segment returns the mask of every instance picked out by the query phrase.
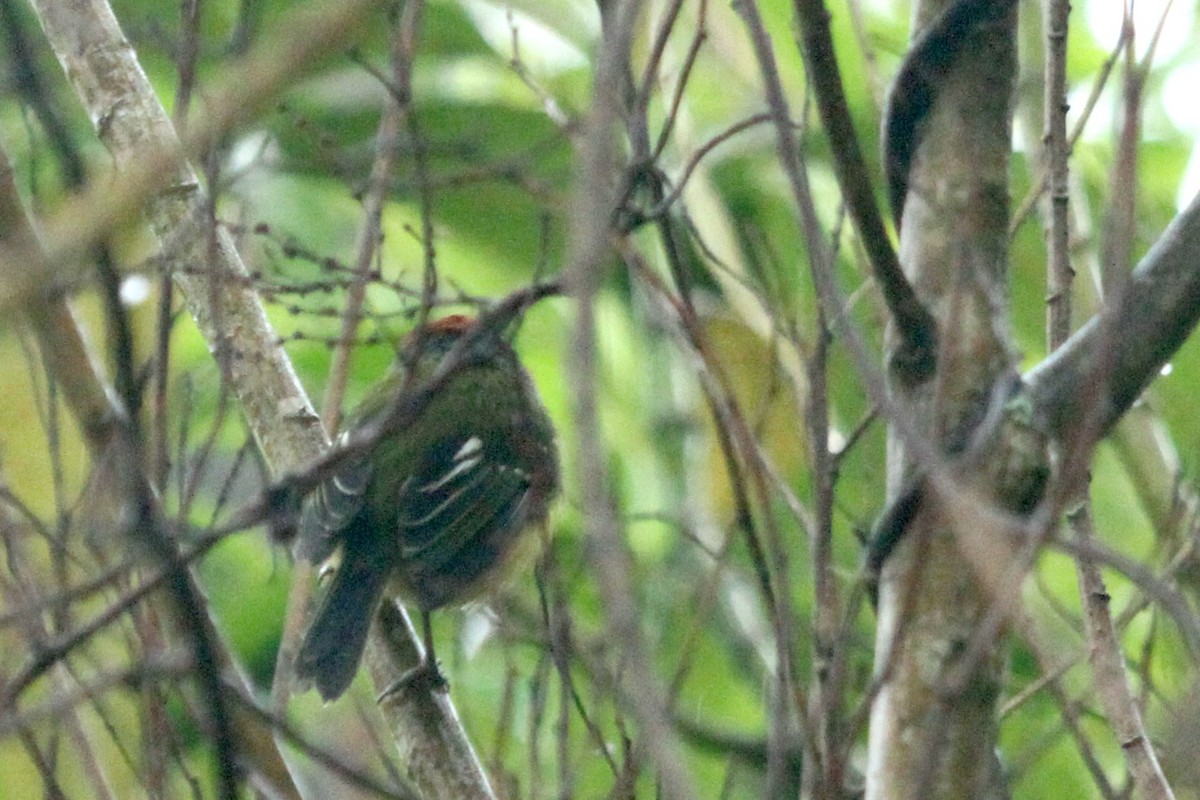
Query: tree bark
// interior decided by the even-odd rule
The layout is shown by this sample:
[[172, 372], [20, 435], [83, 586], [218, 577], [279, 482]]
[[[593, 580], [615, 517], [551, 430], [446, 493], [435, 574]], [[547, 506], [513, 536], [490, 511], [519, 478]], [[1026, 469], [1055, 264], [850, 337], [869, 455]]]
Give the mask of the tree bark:
[[[1011, 99], [1015, 69], [1015, 8], [1010, 8], [997, 19], [975, 29], [939, 81], [937, 98], [920, 125], [920, 135], [908, 172], [900, 241], [900, 259], [922, 302], [932, 311], [942, 333], [935, 379], [915, 385], [892, 379], [889, 391], [913, 412], [923, 435], [944, 455], [963, 453], [994, 400], [995, 389], [1013, 373], [1013, 361], [1004, 327]], [[905, 536], [883, 567], [879, 585], [876, 675], [881, 687], [871, 713], [866, 795], [869, 800], [1004, 796], [994, 755], [998, 726], [995, 709], [1003, 657], [995, 641], [978, 653], [970, 646], [991, 606], [991, 598], [977, 579], [949, 515], [940, 513], [936, 503], [924, 502], [909, 525]], [[918, 468], [911, 444], [894, 429], [889, 438], [889, 498], [898, 498]], [[932, 0], [918, 5], [918, 32], [951, 4]], [[978, 464], [979, 489], [994, 496], [983, 475], [1000, 470], [999, 465]], [[895, 330], [889, 332], [889, 344], [901, 340]]]

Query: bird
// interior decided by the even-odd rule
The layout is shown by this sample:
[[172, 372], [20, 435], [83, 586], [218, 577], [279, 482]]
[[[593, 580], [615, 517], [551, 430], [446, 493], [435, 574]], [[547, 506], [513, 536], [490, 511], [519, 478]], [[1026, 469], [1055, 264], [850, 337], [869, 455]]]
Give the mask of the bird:
[[421, 614], [425, 651], [422, 664], [403, 679], [423, 677], [445, 687], [433, 649], [430, 613], [439, 608], [464, 604], [492, 593], [535, 553], [545, 539], [549, 510], [559, 490], [559, 466], [555, 430], [531, 380], [510, 344], [494, 330], [475, 330], [476, 318], [456, 313], [427, 323], [408, 335], [394, 365], [347, 417], [336, 445], [343, 446], [387, 420], [404, 392], [422, 390], [453, 350], [456, 355], [451, 370], [425, 396], [426, 401], [406, 425], [384, 426], [377, 439], [342, 462], [304, 499], [299, 526], [301, 555], [333, 572], [297, 653], [295, 672], [301, 686], [314, 685], [326, 703], [344, 694], [356, 674], [374, 613], [387, 595], [412, 603]]

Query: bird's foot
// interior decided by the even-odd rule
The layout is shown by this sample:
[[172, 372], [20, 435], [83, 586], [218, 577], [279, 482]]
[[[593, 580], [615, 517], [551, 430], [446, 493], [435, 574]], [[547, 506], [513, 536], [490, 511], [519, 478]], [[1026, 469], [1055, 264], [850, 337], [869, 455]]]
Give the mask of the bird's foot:
[[377, 703], [381, 703], [395, 695], [407, 690], [427, 693], [438, 692], [444, 693], [448, 691], [448, 682], [441, 670], [436, 659], [423, 659], [421, 663], [407, 671], [382, 691], [377, 698]]

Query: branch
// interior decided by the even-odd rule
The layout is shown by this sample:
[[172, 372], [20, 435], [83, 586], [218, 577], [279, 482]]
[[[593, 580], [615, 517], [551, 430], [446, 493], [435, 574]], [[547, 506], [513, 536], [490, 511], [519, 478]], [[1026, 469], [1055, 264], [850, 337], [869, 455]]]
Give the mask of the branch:
[[[1092, 667], [1093, 685], [1115, 735], [1120, 743], [1127, 765], [1141, 796], [1155, 800], [1174, 800], [1175, 796], [1163, 772], [1145, 726], [1126, 674], [1126, 665], [1110, 611], [1111, 600], [1097, 564], [1082, 555], [1076, 559], [1084, 611], [1084, 621], [1089, 643], [1089, 660]], [[1078, 539], [1086, 543], [1096, 538], [1090, 508], [1086, 503], [1078, 511], [1068, 514], [1068, 520]]]
[[927, 120], [951, 66], [962, 52], [965, 45], [983, 24], [1003, 19], [1016, 0], [955, 0], [915, 38], [889, 91], [883, 126], [883, 159], [890, 202], [896, 226], [900, 228], [905, 202], [909, 187], [909, 173], [915, 153], [923, 137], [922, 127]]
[[875, 277], [902, 341], [891, 360], [899, 378], [910, 384], [929, 379], [936, 369], [937, 322], [921, 302], [905, 275], [882, 220], [844, 93], [829, 26], [829, 15], [822, 0], [794, 0], [800, 25], [804, 57], [815, 93], [818, 110], [830, 141], [836, 175], [849, 213], [858, 231]]
[[606, 273], [610, 226], [619, 202], [613, 177], [618, 174], [614, 135], [624, 105], [622, 91], [629, 88], [628, 69], [630, 50], [641, 5], [640, 0], [605, 0], [600, 3], [603, 34], [593, 81], [593, 101], [577, 152], [566, 263], [563, 271], [565, 290], [577, 299], [578, 308], [567, 357], [567, 377], [571, 384], [572, 415], [575, 427], [582, 512], [585, 528], [587, 561], [601, 592], [608, 634], [622, 645], [624, 668], [621, 684], [630, 701], [630, 712], [641, 729], [638, 759], [646, 758], [657, 767], [661, 796], [673, 800], [697, 796], [667, 714], [667, 698], [656, 680], [654, 667], [638, 620], [624, 543], [612, 503], [597, 410], [597, 322], [596, 300]]
[[[278, 26], [231, 75], [223, 91], [203, 92], [216, 98], [190, 129], [187, 148], [181, 147], [170, 121], [140, 67], [110, 8], [101, 0], [83, 0], [72, 4], [33, 0], [42, 28], [122, 174], [116, 185], [105, 181], [65, 205], [49, 228], [46, 257], [7, 263], [47, 265], [58, 262], [73, 263], [73, 256], [145, 206], [154, 231], [180, 268], [173, 275], [195, 320], [221, 364], [259, 446], [276, 474], [294, 471], [317, 455], [325, 445], [321, 426], [269, 324], [230, 237], [222, 230], [209, 235], [212, 220], [205, 214], [208, 203], [185, 153], [206, 153], [210, 145], [333, 52], [359, 34], [376, 1], [357, 0], [328, 4], [316, 12], [306, 6]], [[433, 737], [422, 744], [439, 753], [439, 758], [414, 768], [414, 779], [422, 788], [441, 785], [437, 772], [477, 761], [457, 718], [427, 693], [410, 707], [413, 717], [388, 719], [392, 730]], [[13, 302], [42, 290], [48, 277], [27, 268], [0, 303]], [[485, 778], [469, 794], [460, 790], [454, 797], [492, 797]], [[295, 584], [307, 588], [312, 567], [298, 563]], [[288, 614], [300, 613], [302, 592], [293, 592]], [[0, 248], [0, 262], [22, 255], [17, 248]]]
[[[45, 359], [64, 392], [70, 410], [80, 424], [90, 456], [99, 469], [106, 464], [124, 477], [113, 485], [122, 492], [116, 500], [125, 508], [142, 499], [140, 511], [144, 524], [131, 531], [147, 541], [163, 570], [161, 577], [171, 590], [184, 631], [188, 632], [193, 650], [193, 659], [213, 715], [223, 796], [235, 798], [234, 740], [243, 744], [238, 753], [249, 758], [261, 775], [269, 776], [281, 796], [298, 796], [277, 750], [260, 746], [262, 741], [247, 719], [229, 713], [219, 674], [230, 669], [231, 660], [204, 610], [202, 596], [172, 540], [148, 480], [133, 455], [138, 448], [129, 446], [135, 432], [126, 424], [127, 416], [114, 400], [116, 395], [107, 385], [65, 299], [56, 298], [30, 304], [25, 315], [36, 333]], [[38, 238], [20, 202], [7, 155], [0, 147], [0, 240], [17, 240], [25, 247], [39, 248]], [[51, 648], [34, 656], [19, 675], [8, 681], [4, 688], [4, 705], [14, 704], [19, 693], [51, 664], [65, 656], [67, 646], [62, 649]], [[92, 623], [65, 636], [66, 643], [86, 640], [102, 625], [128, 610], [130, 604], [118, 601]]]
[[[1079, 414], [1099, 403], [1099, 429], [1106, 432], [1135, 401], [1192, 332], [1200, 318], [1200, 196], [1196, 197], [1174, 220], [1134, 270], [1127, 286], [1110, 308], [1093, 317], [1062, 346], [1027, 374], [1025, 378], [1034, 421], [1047, 433], [1061, 437], [1070, 431]], [[1103, 365], [1107, 373], [1100, 398], [1087, 397], [1084, 390], [1095, 382], [1097, 369]]]
[[[903, 260], [923, 299], [938, 317], [941, 335], [936, 378], [925, 385], [890, 387], [917, 410], [922, 431], [950, 459], [927, 473], [910, 446], [892, 433], [888, 455], [888, 490], [895, 505], [885, 514], [867, 560], [874, 562], [895, 547], [880, 572], [875, 676], [880, 685], [870, 712], [866, 797], [872, 799], [989, 796], [1000, 791], [992, 752], [997, 735], [994, 688], [999, 680], [997, 633], [1009, 618], [1026, 558], [1023, 552], [979, 535], [976, 518], [949, 513], [966, 489], [1003, 508], [1029, 505], [1026, 478], [1045, 473], [1044, 440], [1024, 427], [1010, 401], [1014, 387], [1005, 317], [1010, 109], [1016, 65], [1015, 40], [1016, 16], [1013, 0], [923, 0], [918, 6], [914, 43], [891, 89], [884, 131], [885, 165]], [[900, 546], [893, 546], [903, 528], [910, 528]]]

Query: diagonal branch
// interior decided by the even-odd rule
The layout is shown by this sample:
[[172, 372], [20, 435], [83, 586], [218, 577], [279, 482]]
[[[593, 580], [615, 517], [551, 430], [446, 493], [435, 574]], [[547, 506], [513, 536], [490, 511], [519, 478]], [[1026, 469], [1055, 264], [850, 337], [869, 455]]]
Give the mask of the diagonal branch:
[[[30, 304], [25, 316], [38, 337], [39, 344], [83, 432], [87, 448], [95, 464], [112, 464], [124, 479], [118, 483], [124, 495], [117, 502], [128, 503], [139, 495], [145, 499], [144, 515], [155, 524], [142, 525], [136, 533], [150, 543], [163, 567], [163, 581], [170, 587], [185, 629], [190, 628], [194, 659], [212, 709], [224, 797], [236, 797], [233, 752], [236, 738], [238, 754], [250, 761], [282, 797], [298, 796], [277, 749], [262, 744], [264, 739], [244, 715], [230, 714], [220, 683], [220, 673], [230, 667], [230, 656], [219, 640], [216, 629], [204, 612], [198, 586], [166, 537], [161, 510], [127, 442], [133, 434], [111, 388], [107, 385], [65, 298], [54, 298]], [[15, 240], [33, 249], [39, 248], [37, 234], [22, 208], [6, 152], [0, 146], [0, 240]], [[21, 690], [66, 651], [52, 648], [35, 655], [24, 671], [5, 685], [5, 702], [14, 705]], [[71, 633], [67, 640], [82, 641], [92, 634], [105, 619], [126, 612], [129, 604], [116, 603], [92, 624]]]
[[[1099, 401], [1099, 430], [1106, 431], [1125, 413], [1191, 333], [1200, 319], [1200, 194], [1172, 222], [1134, 270], [1114, 306], [1089, 320], [1066, 343], [1028, 373], [1026, 381], [1034, 421], [1049, 434], [1059, 436], [1069, 432], [1077, 414]], [[1082, 391], [1093, 383], [1098, 368], [1103, 366], [1107, 375], [1102, 397], [1094, 400]]]
[[[151, 225], [177, 268], [173, 274], [188, 307], [221, 364], [260, 447], [275, 474], [294, 471], [319, 454], [325, 443], [317, 418], [273, 332], [230, 237], [207, 216], [208, 202], [184, 153], [202, 153], [281, 90], [360, 33], [376, 1], [357, 0], [299, 9], [252, 53], [210, 105], [204, 118], [191, 126], [187, 149], [181, 147], [170, 121], [104, 0], [84, 0], [70, 4], [33, 0], [42, 27], [122, 175], [116, 186], [104, 184], [69, 203], [49, 229], [47, 257], [19, 263], [50, 264], [63, 261], [145, 207]], [[414, 779], [430, 797], [492, 797], [487, 781], [450, 703], [427, 694], [403, 710], [412, 716], [389, 718], [391, 730], [413, 737], [397, 744], [402, 751], [434, 754], [411, 765]], [[32, 294], [47, 278], [26, 274], [1, 301]], [[298, 563], [296, 585], [307, 586], [311, 568]], [[298, 613], [305, 603], [295, 591], [288, 613]], [[0, 261], [20, 254], [16, 248], [0, 248]], [[373, 676], [387, 686], [399, 675]]]
[[815, 92], [817, 106], [831, 144], [835, 171], [846, 205], [871, 263], [874, 276], [895, 323], [901, 343], [891, 361], [899, 379], [915, 384], [932, 376], [936, 368], [937, 324], [933, 316], [921, 302], [905, 275], [885, 228], [870, 183], [868, 170], [850, 114], [837, 65], [829, 23], [829, 14], [822, 0], [794, 0], [808, 74]]

